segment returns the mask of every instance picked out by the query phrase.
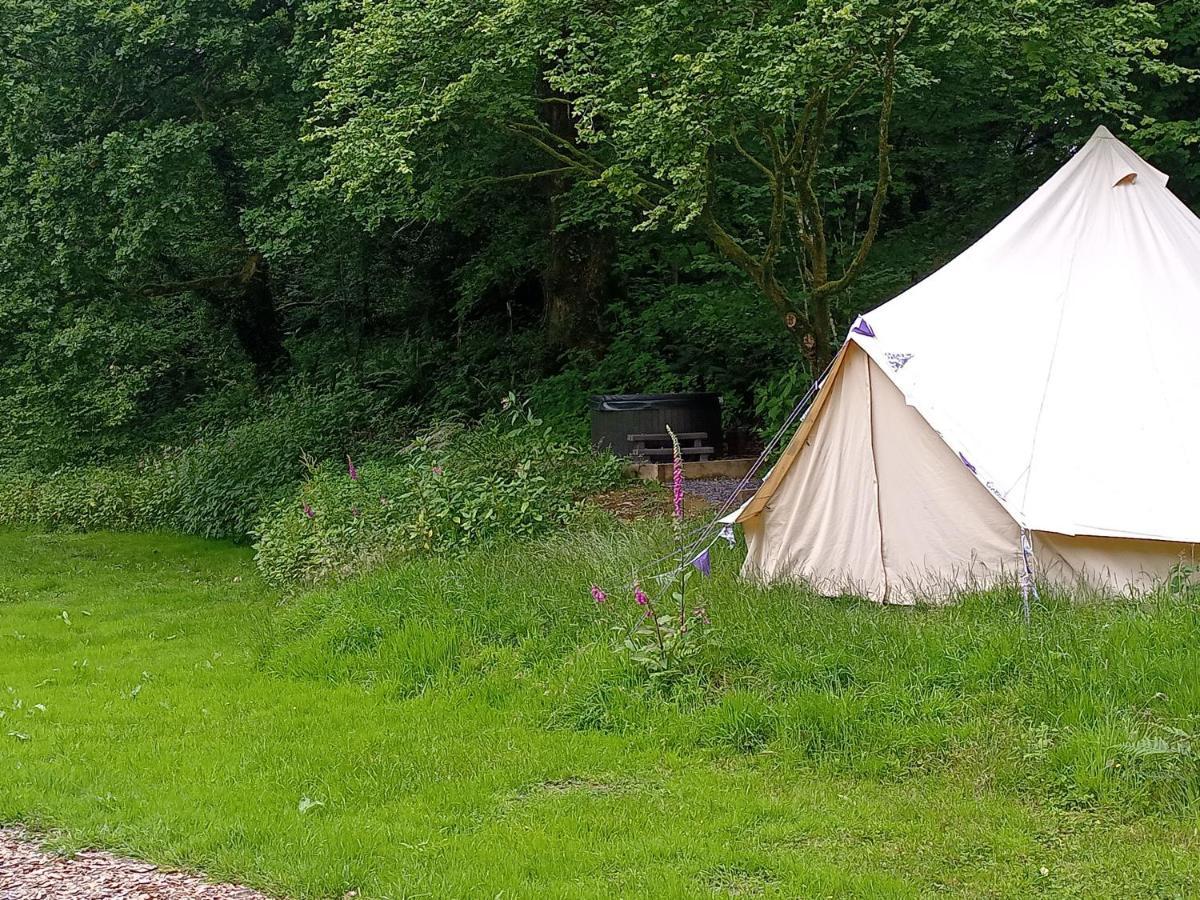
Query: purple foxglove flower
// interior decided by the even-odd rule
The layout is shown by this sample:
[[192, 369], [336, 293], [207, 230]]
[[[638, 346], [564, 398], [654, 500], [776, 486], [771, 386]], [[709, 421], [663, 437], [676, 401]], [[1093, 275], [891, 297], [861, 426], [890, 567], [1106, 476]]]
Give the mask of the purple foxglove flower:
[[306, 502], [303, 505], [303, 512], [306, 517], [310, 519], [314, 519], [315, 515], [314, 511], [311, 505]]
[[682, 454], [679, 442], [673, 430], [668, 428], [672, 443], [673, 481], [673, 491], [674, 517], [677, 523], [682, 522], [684, 514], [683, 501], [683, 487], [684, 483]]
[[711, 574], [711, 559], [709, 550], [706, 549], [691, 561], [691, 565], [704, 576], [708, 578]]
[[607, 596], [603, 589], [594, 583], [591, 587], [590, 592], [593, 599], [597, 604], [601, 604], [607, 601]]
[[359, 476], [358, 471], [350, 456], [347, 455], [348, 472], [349, 478], [353, 481], [357, 481]]

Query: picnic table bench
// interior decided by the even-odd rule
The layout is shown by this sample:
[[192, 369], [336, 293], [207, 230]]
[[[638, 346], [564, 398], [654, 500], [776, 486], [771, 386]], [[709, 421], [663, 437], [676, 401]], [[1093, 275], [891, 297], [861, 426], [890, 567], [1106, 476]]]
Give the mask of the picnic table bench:
[[[645, 434], [635, 433], [626, 435], [631, 447], [631, 456], [635, 459], [642, 459], [650, 461], [672, 459], [673, 449], [670, 435], [666, 433], [658, 434]], [[711, 458], [715, 451], [714, 447], [705, 443], [709, 437], [708, 432], [684, 432], [675, 434], [680, 444], [681, 453], [684, 459], [706, 461]]]

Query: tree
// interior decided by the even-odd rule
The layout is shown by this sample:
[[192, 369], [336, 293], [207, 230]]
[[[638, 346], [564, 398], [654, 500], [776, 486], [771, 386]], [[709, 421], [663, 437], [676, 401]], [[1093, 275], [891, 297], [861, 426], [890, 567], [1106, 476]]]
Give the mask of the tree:
[[294, 153], [305, 102], [293, 94], [286, 54], [294, 27], [286, 4], [227, 1], [190, 6], [162, 2], [113, 4], [76, 0], [66, 3], [0, 1], [0, 78], [7, 90], [0, 117], [5, 149], [4, 190], [10, 198], [21, 197], [39, 213], [22, 235], [9, 226], [7, 240], [29, 242], [21, 256], [49, 257], [39, 292], [81, 302], [86, 296], [144, 310], [186, 294], [207, 304], [206, 314], [228, 325], [260, 379], [266, 380], [288, 367], [271, 268], [249, 230], [257, 206], [272, 201], [262, 170]]
[[[318, 120], [331, 143], [331, 174], [350, 198], [371, 192], [400, 216], [446, 216], [490, 179], [571, 179], [580, 195], [571, 217], [700, 233], [753, 282], [820, 369], [835, 351], [839, 299], [863, 271], [886, 212], [893, 165], [892, 117], [931, 91], [947, 68], [972, 67], [972, 80], [1041, 102], [1040, 122], [1084, 110], [1130, 117], [1135, 76], [1172, 77], [1171, 66], [1158, 62], [1155, 10], [1149, 3], [1100, 5], [1084, 0], [1018, 4], [989, 0], [853, 0], [841, 3], [762, 0], [733, 4], [711, 0], [637, 2], [538, 0], [513, 6], [488, 0], [433, 0], [419, 5], [372, 3], [335, 51]], [[553, 129], [543, 111], [548, 103], [564, 108], [574, 127]], [[608, 205], [595, 202], [596, 191], [609, 195]]]

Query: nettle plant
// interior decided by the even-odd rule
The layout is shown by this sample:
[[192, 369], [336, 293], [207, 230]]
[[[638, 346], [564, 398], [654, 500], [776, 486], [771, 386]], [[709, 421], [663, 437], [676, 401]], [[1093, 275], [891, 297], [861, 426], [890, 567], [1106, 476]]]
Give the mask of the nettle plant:
[[[630, 624], [613, 626], [619, 637], [616, 650], [653, 678], [664, 678], [683, 673], [703, 650], [711, 631], [711, 622], [704, 607], [696, 605], [692, 581], [697, 576], [708, 577], [711, 573], [710, 549], [696, 553], [697, 543], [688, 540], [684, 527], [683, 478], [682, 454], [676, 434], [669, 428], [673, 449], [673, 497], [674, 551], [665, 558], [674, 562], [674, 568], [653, 579], [659, 593], [652, 599], [636, 576], [631, 587], [637, 614]], [[599, 604], [608, 603], [608, 596], [599, 585], [592, 585], [592, 598]]]

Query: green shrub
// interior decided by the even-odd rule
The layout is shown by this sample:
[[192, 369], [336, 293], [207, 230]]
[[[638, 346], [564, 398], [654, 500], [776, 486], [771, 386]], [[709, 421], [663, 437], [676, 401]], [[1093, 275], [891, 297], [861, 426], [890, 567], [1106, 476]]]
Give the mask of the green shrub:
[[473, 430], [452, 424], [427, 432], [392, 461], [365, 464], [351, 472], [344, 462], [328, 462], [314, 467], [297, 494], [272, 504], [255, 532], [258, 564], [265, 577], [277, 584], [348, 575], [396, 552], [446, 553], [482, 544], [537, 536], [567, 523], [578, 513], [583, 496], [618, 482], [622, 468], [619, 461], [558, 440], [548, 428], [521, 412], [506, 420], [494, 419]]
[[0, 479], [0, 525], [30, 525], [53, 530], [152, 530], [164, 524], [157, 489], [159, 483], [145, 477], [133, 467], [121, 468], [90, 467], [64, 470], [46, 475], [24, 473]]
[[[430, 430], [406, 445], [391, 440], [397, 426], [380, 428], [379, 421], [390, 421], [374, 398], [352, 387], [323, 393], [300, 387], [281, 395], [243, 421], [225, 427], [210, 420], [190, 444], [165, 449], [134, 464], [69, 468], [46, 473], [26, 472], [0, 473], [0, 523], [64, 530], [171, 530], [208, 537], [242, 540], [256, 533], [264, 572], [276, 583], [349, 571], [356, 564], [400, 549], [442, 552], [485, 540], [527, 537], [566, 523], [576, 512], [582, 495], [617, 483], [621, 463], [562, 441], [510, 398], [510, 413], [472, 429], [455, 423]], [[346, 477], [345, 455], [369, 448], [379, 456], [354, 481]]]
[[[237, 423], [226, 425], [208, 420], [189, 444], [164, 449], [133, 464], [66, 468], [46, 473], [12, 472], [0, 476], [0, 523], [33, 525], [54, 530], [173, 530], [212, 538], [246, 539], [266, 508], [292, 493], [304, 475], [303, 457], [333, 457], [362, 446], [359, 434], [383, 414], [377, 400], [353, 387], [319, 391], [301, 385], [281, 394]], [[381, 436], [376, 429], [373, 440], [379, 444]]]
[[318, 391], [301, 386], [274, 398], [261, 415], [230, 427], [208, 426], [191, 445], [179, 451], [169, 451], [153, 465], [154, 474], [161, 479], [161, 507], [171, 510], [170, 528], [207, 537], [247, 538], [267, 507], [291, 493], [304, 475], [302, 457], [324, 458], [360, 448], [355, 433], [383, 416], [377, 400], [351, 386], [341, 389]]

